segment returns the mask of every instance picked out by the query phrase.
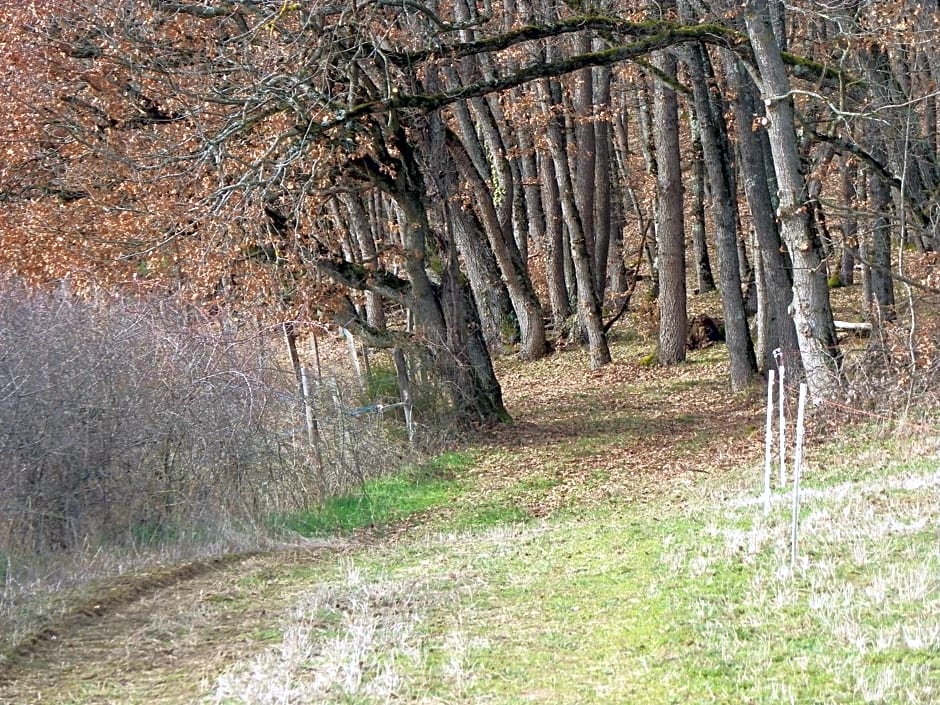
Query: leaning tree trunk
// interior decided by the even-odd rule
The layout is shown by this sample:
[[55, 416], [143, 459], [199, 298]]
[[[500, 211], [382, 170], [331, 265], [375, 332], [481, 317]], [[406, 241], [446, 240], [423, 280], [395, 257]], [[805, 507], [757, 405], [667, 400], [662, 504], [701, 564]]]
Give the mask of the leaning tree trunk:
[[[456, 167], [473, 190], [475, 209], [484, 228], [515, 312], [521, 337], [520, 356], [524, 359], [533, 360], [544, 356], [547, 350], [546, 335], [541, 305], [531, 281], [524, 257], [512, 232], [512, 218], [513, 178], [509, 164], [503, 155], [502, 141], [486, 102], [481, 99], [475, 104], [476, 122], [484, 134], [484, 145], [480, 142], [468, 111], [462, 107], [455, 111], [458, 133], [449, 131], [446, 144]], [[487, 167], [483, 153], [488, 153], [498, 166], [496, 170], [502, 190], [502, 202], [497, 205], [493, 186], [487, 182], [481, 169]]]
[[793, 263], [793, 294], [792, 311], [808, 386], [813, 399], [818, 401], [836, 396], [843, 385], [840, 353], [836, 337], [827, 281], [824, 270], [821, 247], [810, 226], [804, 175], [801, 170], [789, 81], [779, 47], [771, 29], [767, 0], [747, 0], [746, 25], [760, 77], [769, 124], [768, 131], [778, 187], [781, 233]]
[[471, 209], [464, 209], [461, 204], [448, 201], [445, 205], [445, 216], [451, 221], [454, 238], [465, 267], [477, 307], [485, 340], [491, 350], [501, 350], [504, 345], [512, 345], [518, 338], [518, 328], [514, 320], [515, 314], [507, 290], [501, 279], [499, 268], [477, 216]]

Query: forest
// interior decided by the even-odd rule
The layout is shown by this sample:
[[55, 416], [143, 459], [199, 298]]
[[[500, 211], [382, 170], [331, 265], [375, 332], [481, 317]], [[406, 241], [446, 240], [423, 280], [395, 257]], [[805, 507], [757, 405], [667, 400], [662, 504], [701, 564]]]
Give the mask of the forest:
[[933, 293], [929, 254], [936, 249], [940, 174], [937, 163], [937, 7], [923, 2], [745, 3], [497, 2], [276, 2], [263, 0], [58, 2], [31, 1], [3, 8], [4, 104], [0, 231], [3, 271], [34, 285], [65, 281], [76, 292], [118, 289], [140, 295], [179, 293], [202, 310], [252, 320], [342, 326], [368, 347], [402, 350], [431, 364], [457, 416], [474, 422], [507, 419], [491, 356], [510, 349], [532, 361], [569, 342], [588, 346], [592, 368], [609, 363], [608, 330], [630, 305], [638, 280], [648, 281], [656, 302], [659, 364], [675, 364], [686, 356], [687, 294], [719, 288], [733, 390], [746, 388], [781, 352], [819, 400], [842, 395], [846, 380], [830, 303], [830, 288], [861, 279], [863, 317], [898, 326], [894, 283]]
[[285, 331], [301, 382], [295, 344], [320, 330], [341, 331], [364, 349], [389, 351], [403, 391], [412, 376], [436, 386], [452, 417], [467, 425], [511, 420], [492, 361], [507, 352], [531, 362], [569, 346], [585, 346], [592, 370], [611, 363], [609, 331], [628, 312], [645, 310], [657, 329], [656, 363], [667, 366], [684, 361], [689, 341], [689, 301], [717, 288], [720, 305], [709, 320], [727, 342], [730, 391], [745, 390], [783, 361], [792, 380], [805, 379], [814, 402], [859, 396], [837, 334], [830, 292], [861, 281], [853, 327], [875, 327], [885, 344], [863, 376], [890, 388], [896, 371], [933, 365], [932, 335], [915, 310], [937, 292], [933, 263], [940, 217], [937, 118], [937, 8], [919, 2], [786, 5], [765, 0], [707, 6], [686, 0], [658, 5], [605, 2], [275, 2], [262, 0], [49, 2], [36, 0], [3, 8], [3, 91], [0, 266], [16, 287], [56, 289], [93, 301], [111, 297], [147, 301], [178, 297], [190, 320], [230, 331]]

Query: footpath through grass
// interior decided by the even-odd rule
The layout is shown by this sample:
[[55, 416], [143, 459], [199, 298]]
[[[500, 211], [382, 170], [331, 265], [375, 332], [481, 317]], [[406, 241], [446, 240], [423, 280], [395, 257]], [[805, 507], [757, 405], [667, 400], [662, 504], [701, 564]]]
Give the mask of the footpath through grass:
[[[530, 415], [510, 436], [461, 458], [449, 475], [448, 491], [432, 517], [337, 563], [278, 626], [279, 642], [236, 664], [219, 677], [206, 701], [221, 703], [860, 703], [934, 703], [940, 701], [940, 570], [938, 535], [940, 473], [935, 441], [860, 437], [811, 447], [807, 457], [798, 562], [790, 568], [790, 497], [778, 491], [767, 516], [758, 497], [761, 473], [753, 453], [734, 463], [715, 449], [743, 444], [760, 451], [760, 431], [739, 423], [701, 438], [702, 419], [676, 420], [675, 406], [659, 417], [651, 391], [668, 387], [653, 377], [633, 383], [646, 405], [568, 397], [551, 419]], [[681, 386], [694, 398], [711, 394], [706, 359]], [[653, 423], [667, 424], [674, 448], [657, 453]], [[554, 437], [540, 449], [530, 439], [543, 437], [547, 426]], [[612, 456], [629, 445], [645, 458]], [[686, 451], [700, 462], [688, 468]]]
[[810, 421], [797, 565], [790, 566], [790, 496], [778, 489], [767, 515], [761, 502], [762, 396], [730, 396], [721, 348], [696, 353], [688, 364], [666, 370], [640, 365], [644, 351], [623, 346], [614, 365], [592, 373], [574, 352], [500, 371], [516, 422], [479, 444], [398, 476], [379, 478], [317, 512], [277, 518], [276, 524], [312, 536], [339, 529], [347, 537], [265, 554], [147, 592], [138, 600], [105, 611], [53, 635], [0, 680], [0, 702], [56, 704], [305, 704], [477, 703], [481, 705], [629, 703], [940, 703], [940, 459], [932, 426], [895, 438], [870, 427], [833, 441], [822, 418]]
[[480, 530], [428, 534], [355, 556], [286, 619], [283, 643], [231, 669], [218, 681], [215, 702], [704, 703], [857, 703], [934, 703], [940, 698], [940, 603], [936, 508], [938, 481], [936, 458], [904, 463], [885, 456], [884, 463], [851, 477], [842, 467], [808, 482], [797, 570], [790, 572], [788, 502], [779, 495], [768, 518], [751, 492], [701, 497], [681, 506], [640, 509], [615, 504], [524, 523]]

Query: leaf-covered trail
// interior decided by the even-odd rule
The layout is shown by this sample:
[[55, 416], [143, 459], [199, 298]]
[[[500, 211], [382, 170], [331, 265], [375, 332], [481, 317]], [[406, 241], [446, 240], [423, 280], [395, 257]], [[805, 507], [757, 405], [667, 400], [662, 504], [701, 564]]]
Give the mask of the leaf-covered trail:
[[670, 488], [695, 482], [698, 473], [736, 467], [761, 453], [761, 400], [756, 396], [734, 395], [729, 391], [722, 347], [691, 353], [691, 362], [667, 369], [627, 360], [590, 372], [576, 355], [519, 365], [503, 372], [502, 383], [517, 423], [500, 430], [476, 469], [480, 476], [477, 491], [481, 497], [512, 484], [531, 482], [533, 475], [542, 475], [547, 479], [528, 508], [534, 516], [546, 515], [562, 507], [615, 497], [627, 501], [659, 501]]
[[[680, 487], [703, 477], [697, 470], [734, 466], [760, 451], [758, 401], [729, 393], [720, 352], [704, 350], [694, 362], [667, 370], [627, 361], [590, 373], [579, 355], [570, 353], [531, 364], [510, 363], [502, 373], [505, 395], [516, 423], [498, 431], [480, 448], [471, 489], [460, 503], [488, 502], [496, 495], [533, 516], [545, 516], [559, 509], [615, 498], [625, 501], [657, 502]], [[344, 559], [358, 551], [355, 541], [255, 556], [133, 596], [62, 630], [0, 672], [0, 702], [21, 705], [32, 703], [195, 703], [210, 693], [218, 673], [278, 638], [278, 618], [317, 583], [318, 577], [337, 573]], [[412, 524], [396, 540], [408, 540], [428, 529]], [[434, 514], [421, 520], [433, 528]]]

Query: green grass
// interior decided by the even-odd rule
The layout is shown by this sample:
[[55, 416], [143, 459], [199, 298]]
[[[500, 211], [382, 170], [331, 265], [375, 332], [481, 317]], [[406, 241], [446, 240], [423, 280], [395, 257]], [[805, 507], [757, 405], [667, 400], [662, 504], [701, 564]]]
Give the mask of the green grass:
[[679, 653], [687, 650], [693, 634], [688, 624], [670, 619], [688, 595], [681, 581], [656, 579], [665, 532], [685, 534], [694, 531], [694, 524], [678, 517], [655, 525], [643, 523], [624, 524], [621, 516], [606, 511], [580, 523], [548, 522], [535, 531], [512, 537], [513, 551], [499, 550], [506, 537], [493, 534], [492, 559], [486, 565], [485, 586], [466, 602], [464, 614], [449, 625], [452, 630], [466, 624], [464, 639], [480, 646], [472, 657], [477, 675], [470, 692], [478, 697], [490, 696], [501, 702], [526, 702], [535, 694], [538, 701], [562, 703], [597, 702], [636, 702], [639, 696], [665, 695], [677, 688], [671, 665]]
[[272, 522], [275, 528], [294, 532], [307, 537], [330, 535], [339, 532], [349, 532], [360, 528], [381, 526], [450, 502], [458, 496], [460, 489], [460, 473], [471, 461], [469, 454], [452, 452], [440, 456], [425, 465], [396, 473], [367, 480], [353, 492], [330, 499], [320, 506], [304, 511], [273, 517]]
[[[613, 503], [536, 520], [513, 513], [511, 493], [480, 503], [476, 523], [445, 523], [420, 532], [421, 539], [376, 546], [356, 556], [346, 569], [353, 579], [338, 577], [318, 588], [331, 595], [298, 619], [308, 625], [320, 619], [327, 627], [306, 629], [302, 642], [312, 654], [341, 649], [362, 654], [363, 670], [345, 686], [334, 676], [332, 690], [310, 692], [324, 703], [413, 701], [516, 704], [521, 703], [933, 703], [940, 699], [940, 561], [938, 557], [938, 459], [912, 459], [902, 444], [876, 442], [860, 448], [858, 437], [844, 445], [811, 451], [807, 457], [798, 562], [790, 571], [789, 495], [776, 492], [769, 516], [759, 500], [759, 469], [751, 468], [739, 478], [712, 479], [682, 498], [639, 506]], [[310, 672], [284, 661], [286, 648], [265, 653], [265, 670], [294, 673], [295, 688], [324, 674], [308, 661]], [[534, 477], [516, 490], [531, 494], [551, 487], [550, 478]], [[335, 618], [323, 622], [323, 605], [346, 605]], [[242, 666], [257, 675], [260, 662]], [[394, 681], [394, 694], [381, 688]]]
[[150, 547], [173, 543], [181, 538], [181, 533], [178, 526], [162, 521], [142, 520], [133, 525], [130, 530], [133, 545]]
[[448, 520], [442, 522], [441, 529], [452, 531], [478, 531], [489, 528], [510, 524], [524, 523], [532, 519], [530, 513], [523, 508], [515, 504], [509, 499], [500, 497], [489, 501], [461, 505], [456, 513]]

